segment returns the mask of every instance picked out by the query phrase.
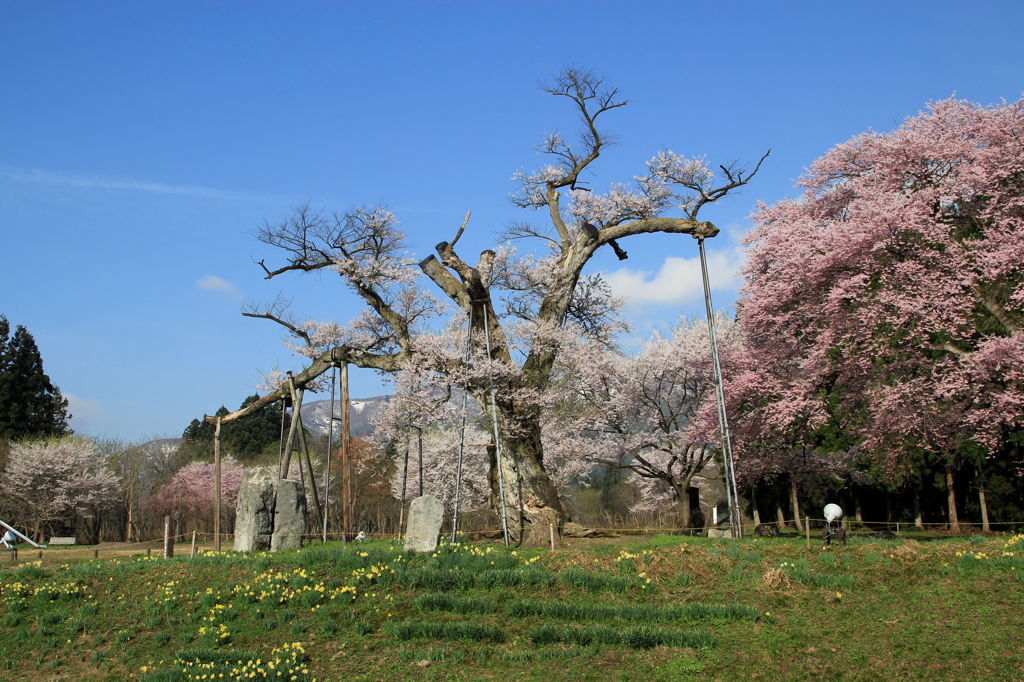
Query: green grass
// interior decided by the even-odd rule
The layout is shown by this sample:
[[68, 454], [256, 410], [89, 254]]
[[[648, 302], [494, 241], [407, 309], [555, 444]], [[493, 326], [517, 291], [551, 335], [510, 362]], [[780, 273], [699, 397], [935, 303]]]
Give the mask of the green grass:
[[724, 622], [755, 621], [759, 614], [755, 608], [741, 604], [709, 605], [693, 602], [678, 606], [659, 606], [643, 604], [624, 604], [616, 605], [571, 603], [558, 601], [546, 602], [530, 599], [519, 599], [509, 603], [505, 613], [514, 618], [540, 617], [569, 621], [599, 621], [618, 620], [648, 623], [662, 623], [680, 621], [692, 622], [713, 620]]
[[285, 671], [297, 681], [407, 679], [523, 679], [544, 681], [737, 679], [982, 680], [1021, 679], [1024, 663], [1024, 540], [1006, 548], [1006, 538], [979, 536], [930, 542], [857, 540], [844, 547], [806, 550], [802, 539], [722, 541], [674, 536], [634, 537], [551, 552], [460, 544], [419, 556], [377, 541], [344, 550], [332, 544], [275, 555], [202, 554], [194, 558], [88, 561], [67, 565], [32, 563], [0, 565], [1, 679], [41, 679], [178, 681], [207, 675], [207, 679], [259, 679]]
[[464, 614], [481, 614], [494, 613], [497, 609], [497, 604], [491, 600], [481, 599], [465, 598], [445, 593], [439, 594], [426, 594], [416, 598], [413, 602], [414, 606], [423, 611], [443, 611]]
[[502, 630], [494, 626], [471, 621], [449, 622], [444, 623], [415, 621], [405, 621], [400, 623], [387, 623], [384, 628], [384, 633], [402, 641], [407, 641], [411, 639], [426, 639], [456, 641], [480, 641], [485, 640], [495, 643], [504, 642], [505, 636]]
[[619, 644], [635, 649], [646, 649], [661, 645], [677, 648], [705, 649], [714, 646], [715, 639], [707, 629], [657, 629], [644, 626], [625, 628], [625, 629], [609, 626], [580, 627], [547, 625], [540, 625], [530, 631], [529, 638], [534, 644], [543, 645], [558, 643], [565, 643], [577, 646], [614, 645]]

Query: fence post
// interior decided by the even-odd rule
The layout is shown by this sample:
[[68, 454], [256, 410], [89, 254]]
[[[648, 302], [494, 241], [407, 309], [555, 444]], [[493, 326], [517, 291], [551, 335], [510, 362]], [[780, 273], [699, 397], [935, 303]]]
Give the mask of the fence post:
[[93, 552], [93, 557], [94, 559], [98, 559], [98, 549], [94, 549]]
[[553, 525], [549, 525], [550, 538], [551, 550], [553, 553], [555, 550], [555, 546], [554, 529]]
[[165, 523], [164, 536], [164, 558], [172, 558], [174, 549], [173, 538], [171, 535], [171, 518], [169, 515], [164, 518]]
[[190, 559], [194, 558], [195, 554], [196, 541], [196, 537], [197, 531], [194, 529], [192, 537], [191, 548]]
[[810, 551], [810, 535], [809, 516], [806, 516], [805, 519], [806, 541], [806, 548]]

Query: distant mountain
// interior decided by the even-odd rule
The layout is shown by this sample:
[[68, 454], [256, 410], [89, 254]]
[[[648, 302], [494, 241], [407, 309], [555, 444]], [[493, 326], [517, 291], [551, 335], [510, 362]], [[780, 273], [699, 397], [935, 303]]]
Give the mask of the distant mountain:
[[[352, 436], [362, 436], [372, 433], [373, 429], [370, 419], [385, 408], [391, 396], [376, 396], [371, 398], [357, 399], [350, 399], [349, 403], [350, 429]], [[302, 423], [311, 432], [323, 435], [328, 434], [331, 412], [331, 400], [321, 400], [304, 403], [301, 408]], [[340, 434], [341, 422], [341, 400], [336, 400], [334, 405], [335, 429], [335, 435]]]
[[143, 447], [150, 447], [159, 448], [165, 451], [171, 450], [172, 451], [177, 449], [180, 445], [183, 438], [177, 437], [175, 438], [162, 438], [149, 441], [143, 444]]
[[[360, 399], [350, 399], [350, 428], [352, 436], [363, 436], [371, 434], [374, 429], [370, 421], [372, 417], [380, 412], [386, 407], [391, 396], [386, 395]], [[328, 433], [330, 418], [330, 399], [304, 403], [301, 410], [303, 424], [311, 432], [323, 435]], [[469, 419], [474, 420], [480, 416], [480, 408], [475, 400], [471, 399], [466, 402]], [[335, 402], [335, 434], [340, 433], [341, 401]], [[452, 387], [452, 400], [457, 406], [462, 400], [462, 391], [456, 387]], [[438, 398], [442, 397], [439, 389]]]

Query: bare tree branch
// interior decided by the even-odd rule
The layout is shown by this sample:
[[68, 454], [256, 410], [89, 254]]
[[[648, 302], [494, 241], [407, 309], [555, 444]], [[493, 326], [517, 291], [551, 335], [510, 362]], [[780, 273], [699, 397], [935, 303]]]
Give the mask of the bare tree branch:
[[467, 212], [466, 216], [455, 237], [450, 243], [453, 248], [462, 235], [471, 215], [471, 212]]

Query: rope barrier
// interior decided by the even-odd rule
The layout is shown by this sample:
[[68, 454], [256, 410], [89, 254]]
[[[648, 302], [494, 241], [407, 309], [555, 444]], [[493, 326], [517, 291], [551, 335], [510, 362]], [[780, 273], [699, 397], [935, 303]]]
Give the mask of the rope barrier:
[[[860, 531], [872, 534], [880, 532], [871, 528], [895, 529], [909, 532], [910, 536], [922, 531], [943, 531], [945, 535], [952, 537], [975, 535], [980, 530], [978, 526], [968, 523], [961, 523], [962, 529], [957, 532], [949, 531], [947, 523], [924, 523], [919, 526], [913, 523], [899, 522], [869, 521], [856, 523]], [[163, 537], [147, 541], [103, 548], [84, 546], [64, 546], [54, 552], [62, 556], [71, 557], [92, 553], [94, 558], [98, 558], [100, 552], [115, 554], [146, 550], [146, 556], [152, 556], [154, 547], [143, 547], [143, 545], [158, 545], [157, 549], [162, 549]], [[581, 532], [586, 534], [597, 533], [617, 534], [626, 533], [681, 533], [703, 532], [705, 527], [647, 526], [627, 527], [583, 526]], [[1024, 525], [1019, 522], [990, 522], [990, 532], [1013, 532]], [[463, 536], [489, 534], [496, 540], [502, 536], [503, 528], [484, 528], [472, 531], [459, 531]], [[283, 534], [276, 536], [288, 538], [301, 537], [312, 541], [322, 539], [322, 532], [301, 534]], [[393, 533], [375, 533], [367, 535], [367, 539], [385, 539], [400, 540], [402, 535]], [[216, 538], [213, 532], [198, 533], [198, 542], [209, 545]], [[174, 534], [171, 542], [191, 541], [194, 532]], [[785, 528], [792, 524], [792, 519], [781, 525], [778, 521], [766, 521], [759, 525]], [[824, 526], [825, 518], [807, 518], [800, 520]], [[13, 561], [18, 561], [19, 554], [25, 555], [25, 551], [19, 552], [13, 547], [9, 552]], [[346, 533], [328, 533], [327, 539], [340, 540]], [[564, 535], [559, 539], [592, 539], [582, 535]], [[220, 533], [221, 538], [233, 540], [235, 533]], [[38, 558], [42, 558], [44, 551], [48, 554], [55, 548], [38, 551]], [[549, 531], [553, 545], [554, 538], [554, 526], [549, 526]], [[755, 527], [754, 523], [745, 523], [746, 527]], [[996, 531], [995, 527], [1004, 527], [1004, 531]], [[207, 549], [196, 554], [211, 551]]]

